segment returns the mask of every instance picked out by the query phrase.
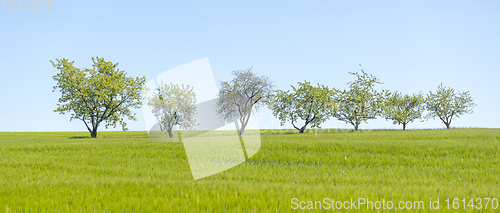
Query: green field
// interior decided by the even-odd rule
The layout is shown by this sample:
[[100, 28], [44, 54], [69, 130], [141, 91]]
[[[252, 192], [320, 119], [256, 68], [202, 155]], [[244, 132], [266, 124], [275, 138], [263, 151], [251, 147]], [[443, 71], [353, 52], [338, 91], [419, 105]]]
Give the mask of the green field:
[[[343, 201], [351, 199], [366, 198], [372, 201], [393, 201], [396, 208], [399, 201], [424, 201], [424, 209], [412, 210], [418, 212], [437, 211], [429, 209], [429, 201], [440, 199], [440, 210], [452, 212], [464, 211], [461, 200], [459, 210], [447, 209], [445, 199], [450, 198], [450, 206], [453, 198], [466, 199], [465, 205], [473, 198], [500, 198], [500, 129], [452, 129], [448, 130], [415, 130], [411, 131], [377, 130], [369, 132], [343, 132], [333, 130], [329, 132], [297, 134], [280, 134], [264, 130], [261, 135], [262, 149], [248, 161], [233, 168], [212, 176], [194, 181], [182, 143], [165, 143], [152, 141], [145, 132], [100, 132], [97, 139], [88, 138], [88, 133], [80, 132], [48, 133], [0, 133], [0, 212], [182, 212], [293, 212], [291, 199], [296, 198], [300, 201], [321, 201], [325, 198]], [[485, 199], [481, 211], [494, 212], [491, 201], [484, 210]], [[363, 206], [362, 211], [372, 211]]]

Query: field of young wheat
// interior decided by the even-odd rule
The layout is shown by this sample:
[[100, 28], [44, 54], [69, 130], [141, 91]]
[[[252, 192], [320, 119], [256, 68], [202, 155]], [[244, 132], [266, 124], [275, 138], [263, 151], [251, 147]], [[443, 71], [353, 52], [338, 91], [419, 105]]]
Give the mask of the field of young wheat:
[[[452, 212], [469, 210], [492, 212], [500, 210], [498, 203], [500, 196], [500, 129], [452, 129], [448, 130], [414, 130], [410, 131], [378, 130], [367, 132], [324, 131], [319, 133], [311, 132], [300, 134], [290, 132], [261, 131], [262, 146], [259, 152], [244, 163], [223, 172], [194, 181], [182, 143], [157, 142], [150, 139], [146, 132], [100, 132], [97, 139], [88, 138], [88, 133], [81, 132], [35, 133], [0, 133], [0, 212], [131, 212], [282, 212], [299, 211], [312, 207], [319, 211], [337, 211], [334, 204], [351, 200], [358, 201], [355, 206], [359, 211], [373, 211], [378, 204], [371, 208], [365, 205], [358, 206], [360, 201], [384, 202], [384, 207], [378, 211], [394, 211], [400, 202], [412, 204], [409, 211], [433, 211], [431, 202], [439, 200], [439, 210]], [[418, 210], [414, 201], [422, 201]], [[393, 203], [392, 209], [388, 209], [388, 200]]]

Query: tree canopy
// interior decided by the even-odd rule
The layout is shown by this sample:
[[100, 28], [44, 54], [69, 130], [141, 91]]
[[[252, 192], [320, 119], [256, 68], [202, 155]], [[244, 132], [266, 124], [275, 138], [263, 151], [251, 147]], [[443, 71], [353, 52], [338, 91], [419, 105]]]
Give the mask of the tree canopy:
[[173, 136], [172, 132], [174, 125], [178, 125], [181, 128], [187, 129], [193, 127], [196, 121], [195, 117], [196, 113], [196, 109], [195, 105], [196, 101], [196, 96], [191, 86], [185, 85], [180, 86], [172, 83], [169, 84], [161, 83], [161, 85], [156, 89], [158, 93], [148, 98], [147, 104], [152, 108], [152, 112], [158, 121], [159, 122], [161, 131], [167, 131], [171, 139]]
[[[322, 123], [332, 116], [335, 109], [334, 99], [333, 98], [334, 90], [331, 90], [326, 86], [318, 84], [316, 87], [311, 85], [310, 82], [304, 81], [306, 82], [298, 82], [298, 87], [292, 86], [292, 92], [288, 91], [276, 90], [274, 95], [272, 96], [272, 100], [270, 106], [274, 116], [280, 120], [280, 124], [283, 125], [286, 121], [290, 121], [293, 127], [301, 132], [302, 134], [309, 124], [313, 127], [318, 127]], [[297, 122], [300, 120], [304, 122], [303, 127], [297, 127]]]
[[377, 118], [381, 114], [383, 106], [383, 102], [386, 91], [379, 92], [374, 89], [375, 84], [383, 84], [375, 76], [368, 74], [361, 68], [361, 73], [349, 73], [356, 76], [356, 80], [348, 83], [350, 89], [341, 91], [336, 94], [336, 99], [338, 108], [336, 111], [334, 116], [339, 120], [350, 124], [354, 126], [355, 131], [358, 131], [359, 125], [363, 122], [367, 123], [368, 120]]
[[256, 110], [267, 102], [268, 98], [272, 91], [273, 85], [271, 80], [265, 76], [258, 76], [253, 73], [251, 68], [244, 70], [238, 70], [231, 72], [234, 77], [231, 81], [223, 81], [220, 83], [219, 96], [217, 106], [218, 108], [217, 112], [223, 116], [225, 120], [230, 122], [232, 121], [239, 122], [239, 134], [243, 135], [249, 120], [252, 113], [252, 109]]
[[423, 105], [425, 100], [422, 94], [404, 95], [396, 91], [388, 96], [386, 99], [383, 110], [383, 114], [386, 120], [393, 120], [394, 124], [402, 125], [403, 130], [406, 130], [406, 125], [411, 122], [422, 117], [422, 113], [424, 109]]
[[71, 113], [70, 120], [75, 119], [82, 120], [93, 138], [97, 138], [97, 130], [100, 124], [104, 121], [106, 129], [110, 126], [116, 127], [117, 122], [121, 125], [123, 130], [127, 130], [124, 118], [136, 121], [135, 114], [130, 108], [139, 108], [141, 104], [140, 98], [142, 89], [146, 79], [137, 77], [127, 77], [125, 71], [117, 69], [119, 63], [113, 63], [102, 58], [97, 57], [92, 59], [93, 64], [91, 69], [85, 68], [81, 69], [74, 66], [74, 62], [67, 59], [56, 59], [56, 62], [50, 61], [54, 67], [61, 71], [52, 78], [58, 83], [54, 86], [53, 91], [58, 90], [62, 93], [58, 101], [56, 112], [62, 114]]
[[463, 92], [457, 92], [452, 88], [444, 87], [442, 83], [438, 87], [436, 93], [430, 91], [426, 98], [425, 107], [429, 112], [426, 117], [429, 119], [438, 117], [445, 125], [449, 130], [453, 118], [458, 118], [464, 114], [468, 114], [472, 113], [474, 108], [476, 105], [473, 101], [469, 91]]

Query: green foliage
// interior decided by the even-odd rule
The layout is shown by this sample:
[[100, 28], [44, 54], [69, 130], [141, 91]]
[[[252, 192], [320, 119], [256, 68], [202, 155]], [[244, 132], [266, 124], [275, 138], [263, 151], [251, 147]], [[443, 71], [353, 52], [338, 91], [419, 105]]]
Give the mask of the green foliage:
[[[334, 91], [323, 85], [318, 84], [316, 87], [311, 85], [310, 82], [305, 81], [304, 83], [298, 81], [298, 87], [292, 86], [292, 92], [288, 91], [276, 90], [271, 99], [272, 99], [270, 106], [274, 116], [276, 116], [280, 121], [281, 126], [286, 122], [290, 121], [294, 128], [303, 133], [309, 123], [313, 127], [318, 127], [322, 123], [332, 116], [335, 109], [335, 104], [333, 99]], [[304, 124], [301, 128], [297, 127], [296, 124], [300, 119]]]
[[226, 121], [230, 122], [234, 121], [239, 122], [240, 126], [239, 134], [243, 135], [247, 124], [250, 118], [253, 109], [257, 110], [266, 103], [272, 91], [273, 85], [270, 79], [265, 76], [257, 76], [252, 72], [252, 68], [245, 70], [237, 70], [232, 72], [234, 78], [230, 81], [224, 81], [220, 82], [219, 97], [217, 105], [217, 112], [223, 116]]
[[423, 105], [425, 100], [422, 94], [403, 95], [397, 91], [389, 95], [388, 95], [385, 101], [383, 112], [384, 117], [388, 120], [394, 120], [393, 124], [403, 125], [403, 130], [405, 130], [407, 124], [421, 118], [424, 107]]
[[148, 105], [152, 108], [152, 112], [160, 124], [160, 130], [168, 132], [170, 138], [174, 137], [173, 136], [172, 132], [174, 125], [178, 125], [181, 128], [188, 129], [194, 126], [196, 121], [195, 117], [196, 113], [196, 109], [195, 105], [196, 101], [196, 96], [191, 86], [183, 84], [181, 88], [179, 85], [161, 83], [162, 84], [157, 88], [158, 94], [148, 98]]
[[[403, 212], [449, 212], [466, 211], [446, 208], [444, 200], [448, 198], [497, 198], [500, 190], [500, 129], [465, 129], [400, 131], [394, 130], [372, 131], [368, 133], [344, 133], [339, 131], [322, 129], [321, 133], [287, 134], [278, 134], [267, 131], [262, 131], [262, 146], [259, 152], [243, 164], [215, 175], [194, 181], [182, 143], [164, 143], [151, 141], [147, 132], [102, 132], [97, 139], [83, 138], [86, 133], [64, 132], [40, 133], [0, 133], [0, 211], [5, 212], [218, 212], [291, 212], [291, 199], [310, 200], [320, 200], [327, 198], [341, 201], [359, 198], [368, 198], [373, 201], [406, 201], [425, 200], [425, 209], [407, 210]], [[433, 210], [428, 207], [430, 197], [434, 200], [440, 199], [440, 210]], [[490, 206], [477, 212], [497, 212]], [[372, 212], [376, 210], [363, 208], [355, 211]]]
[[433, 119], [437, 117], [446, 125], [448, 130], [454, 117], [458, 118], [464, 114], [469, 114], [473, 112], [473, 108], [477, 105], [473, 101], [469, 91], [463, 92], [457, 92], [452, 88], [442, 87], [444, 85], [440, 84], [435, 94], [431, 90], [426, 99], [425, 107], [428, 112], [427, 119]]
[[56, 59], [56, 63], [51, 61], [52, 65], [61, 72], [52, 77], [57, 83], [53, 91], [58, 89], [61, 93], [61, 97], [55, 111], [61, 114], [71, 113], [70, 119], [78, 119], [84, 122], [88, 130], [94, 138], [97, 136], [97, 129], [101, 122], [105, 122], [105, 127], [111, 126], [116, 127], [117, 122], [121, 124], [123, 130], [127, 130], [124, 118], [125, 117], [131, 120], [136, 120], [135, 115], [129, 108], [138, 108], [141, 106], [140, 97], [140, 93], [145, 81], [145, 77], [140, 78], [127, 77], [125, 72], [117, 68], [118, 64], [106, 61], [102, 58], [97, 57], [92, 59], [93, 63], [91, 70], [87, 68], [81, 69], [74, 67], [74, 61], [68, 61], [68, 59]]
[[382, 112], [384, 105], [384, 98], [387, 94], [387, 91], [378, 92], [373, 88], [377, 84], [383, 84], [375, 76], [368, 74], [361, 68], [361, 73], [349, 73], [356, 76], [356, 80], [348, 83], [350, 89], [337, 92], [336, 99], [338, 108], [336, 111], [334, 116], [339, 120], [350, 124], [354, 126], [355, 131], [357, 131], [359, 125], [363, 122], [367, 123], [368, 120], [377, 118]]

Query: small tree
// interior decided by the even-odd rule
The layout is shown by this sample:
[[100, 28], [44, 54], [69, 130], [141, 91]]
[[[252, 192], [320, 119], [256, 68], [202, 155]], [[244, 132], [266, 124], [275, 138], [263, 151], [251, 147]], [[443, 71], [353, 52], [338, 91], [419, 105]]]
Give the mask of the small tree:
[[354, 126], [355, 131], [359, 131], [357, 130], [362, 121], [366, 123], [370, 119], [374, 119], [382, 113], [383, 101], [386, 91], [379, 93], [373, 88], [377, 84], [383, 84], [375, 76], [365, 73], [363, 69], [361, 69], [361, 73], [349, 73], [357, 77], [356, 81], [348, 82], [349, 90], [345, 90], [338, 92], [336, 96], [338, 108], [334, 116], [339, 120], [350, 124]]
[[422, 117], [422, 113], [424, 109], [423, 102], [424, 104], [424, 98], [422, 94], [404, 95], [404, 96], [396, 91], [396, 92], [388, 96], [385, 102], [385, 106], [383, 109], [383, 114], [386, 120], [393, 120], [393, 123], [400, 125], [402, 124], [403, 130], [405, 130], [408, 123], [413, 121]]
[[270, 94], [271, 94], [273, 85], [269, 78], [264, 76], [257, 76], [252, 72], [252, 68], [248, 68], [250, 69], [233, 71], [234, 78], [230, 81], [222, 81], [219, 90], [219, 97], [217, 105], [218, 109], [217, 112], [223, 116], [226, 121], [234, 121], [240, 123], [239, 135], [243, 135], [251, 115], [253, 108], [257, 109], [265, 104]]
[[74, 61], [69, 61], [66, 59], [56, 59], [57, 63], [50, 61], [54, 67], [61, 71], [52, 78], [58, 83], [54, 87], [53, 92], [58, 89], [62, 94], [55, 112], [62, 114], [71, 113], [70, 120], [75, 119], [82, 120], [90, 133], [92, 138], [96, 138], [98, 126], [105, 121], [105, 127], [111, 126], [116, 127], [117, 122], [121, 124], [123, 131], [127, 130], [124, 116], [131, 120], [136, 120], [135, 115], [129, 108], [139, 108], [141, 104], [140, 98], [141, 94], [141, 90], [145, 82], [145, 77], [140, 78], [127, 77], [125, 72], [117, 68], [118, 63], [114, 64], [101, 58], [97, 57], [92, 59], [93, 65], [91, 69], [81, 69], [74, 67]]
[[170, 83], [165, 85], [162, 81], [161, 85], [157, 88], [158, 94], [148, 98], [148, 106], [152, 107], [152, 112], [158, 121], [161, 131], [167, 131], [170, 138], [173, 137], [172, 131], [175, 125], [177, 125], [181, 128], [186, 129], [193, 127], [196, 121], [195, 117], [196, 113], [196, 109], [195, 105], [196, 101], [196, 97], [192, 87], [188, 85], [182, 85], [182, 88], [178, 85]]
[[464, 114], [471, 114], [473, 111], [473, 109], [476, 105], [470, 95], [469, 91], [463, 92], [455, 92], [455, 89], [443, 87], [442, 82], [438, 87], [436, 93], [429, 92], [426, 99], [425, 107], [428, 112], [427, 119], [438, 117], [446, 126], [448, 130], [454, 117], [458, 118]]
[[[333, 96], [334, 91], [323, 85], [318, 84], [317, 87], [311, 85], [310, 82], [305, 81], [304, 83], [298, 81], [298, 87], [292, 87], [293, 92], [287, 91], [276, 90], [273, 96], [270, 107], [273, 113], [280, 121], [280, 125], [282, 125], [287, 121], [291, 121], [292, 126], [300, 132], [298, 133], [303, 133], [307, 126], [311, 123], [311, 127], [319, 127], [319, 125], [331, 117], [335, 108]], [[305, 124], [300, 128], [296, 126], [296, 123], [300, 118]]]

